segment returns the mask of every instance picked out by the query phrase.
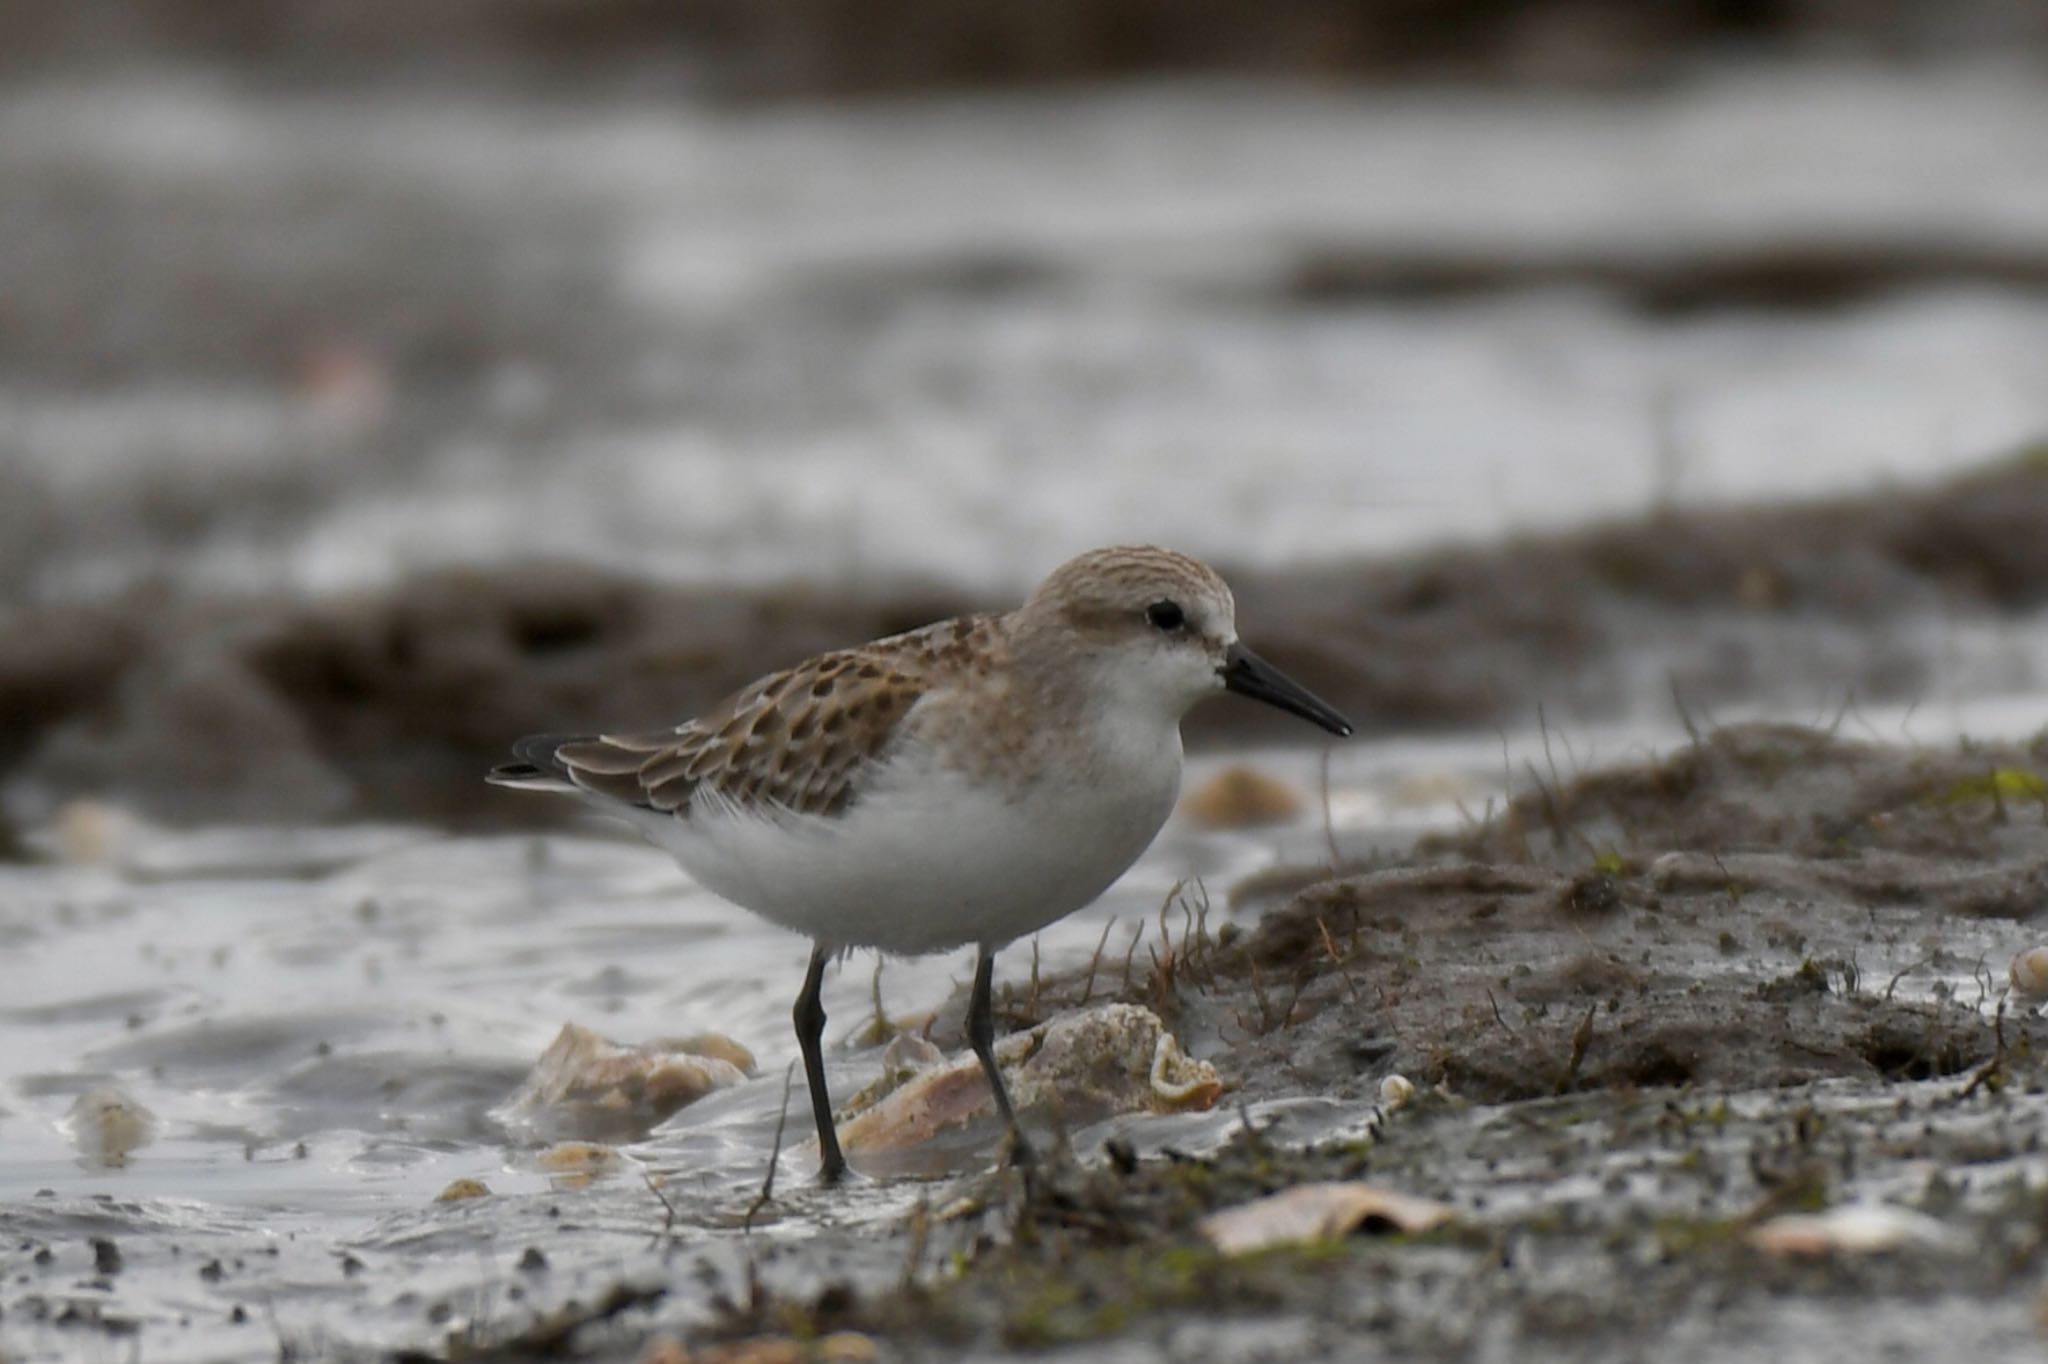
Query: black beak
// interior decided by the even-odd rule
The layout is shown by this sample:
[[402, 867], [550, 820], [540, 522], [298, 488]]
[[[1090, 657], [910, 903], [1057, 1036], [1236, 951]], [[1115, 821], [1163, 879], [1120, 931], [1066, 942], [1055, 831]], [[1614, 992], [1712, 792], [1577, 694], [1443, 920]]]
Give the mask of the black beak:
[[1227, 690], [1267, 703], [1306, 719], [1343, 738], [1354, 733], [1352, 724], [1332, 708], [1241, 644], [1232, 644], [1227, 652], [1225, 665], [1218, 671]]

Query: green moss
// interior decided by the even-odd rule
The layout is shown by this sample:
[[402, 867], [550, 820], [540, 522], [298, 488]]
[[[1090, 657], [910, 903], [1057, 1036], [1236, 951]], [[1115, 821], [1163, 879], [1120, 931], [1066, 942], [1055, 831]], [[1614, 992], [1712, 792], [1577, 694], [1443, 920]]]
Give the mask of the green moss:
[[1725, 1099], [1718, 1099], [1711, 1104], [1698, 1107], [1672, 1107], [1659, 1120], [1660, 1125], [1683, 1132], [1702, 1126], [1714, 1128], [1723, 1128], [1731, 1121], [1732, 1115]]
[[1982, 801], [2030, 801], [2048, 804], [2048, 780], [2036, 773], [2022, 768], [2001, 767], [1954, 782], [1929, 798], [1935, 806], [1948, 807]]
[[1823, 1179], [1815, 1177], [1801, 1180], [1784, 1198], [1783, 1205], [1786, 1211], [1802, 1213], [1819, 1213], [1828, 1207], [1827, 1187]]
[[1748, 1225], [1746, 1219], [1724, 1218], [1692, 1218], [1680, 1216], [1667, 1216], [1652, 1223], [1652, 1231], [1663, 1254], [1670, 1256], [1685, 1256], [1720, 1248], [1734, 1243]]

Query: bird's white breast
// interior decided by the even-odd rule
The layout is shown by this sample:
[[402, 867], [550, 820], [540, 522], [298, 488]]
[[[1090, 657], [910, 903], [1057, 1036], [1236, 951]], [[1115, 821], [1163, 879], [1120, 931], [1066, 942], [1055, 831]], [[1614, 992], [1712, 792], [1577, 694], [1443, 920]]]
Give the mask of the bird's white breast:
[[929, 745], [909, 744], [874, 773], [850, 808], [836, 818], [699, 809], [683, 820], [646, 813], [639, 824], [708, 889], [776, 923], [829, 944], [921, 953], [973, 943], [997, 946], [1029, 934], [1094, 900], [1145, 850], [1170, 814], [1180, 785], [1181, 747], [1177, 724], [1105, 730], [1084, 768], [1047, 764], [1028, 779], [1014, 782], [950, 764]]

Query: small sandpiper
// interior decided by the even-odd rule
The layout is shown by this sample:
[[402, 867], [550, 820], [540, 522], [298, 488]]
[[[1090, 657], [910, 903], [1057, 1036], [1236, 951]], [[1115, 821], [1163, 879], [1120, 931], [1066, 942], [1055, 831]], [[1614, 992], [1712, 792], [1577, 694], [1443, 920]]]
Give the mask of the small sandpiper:
[[1266, 702], [1348, 737], [1349, 721], [1237, 642], [1232, 593], [1215, 572], [1194, 558], [1154, 546], [1089, 551], [1056, 569], [1016, 611], [964, 617], [817, 657], [748, 685], [700, 717], [654, 733], [525, 738], [512, 746], [519, 760], [489, 773], [497, 785], [572, 793], [633, 824], [712, 892], [814, 942], [794, 1016], [828, 1183], [845, 1173], [822, 1062], [822, 972], [834, 953], [860, 947], [914, 955], [974, 944], [978, 954], [966, 1028], [1021, 1163], [1032, 1159], [993, 1055], [992, 964], [996, 951], [1092, 902], [1145, 851], [1175, 806], [1184, 759], [1179, 722], [1196, 701], [1225, 690]]

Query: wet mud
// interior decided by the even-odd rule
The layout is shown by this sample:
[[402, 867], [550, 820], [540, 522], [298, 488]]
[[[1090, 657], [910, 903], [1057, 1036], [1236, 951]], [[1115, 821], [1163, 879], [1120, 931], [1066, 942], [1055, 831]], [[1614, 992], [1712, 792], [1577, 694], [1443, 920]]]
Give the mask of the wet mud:
[[[933, 1184], [861, 1251], [776, 1249], [716, 1268], [685, 1237], [656, 1268], [583, 1300], [578, 1316], [506, 1313], [483, 1334], [405, 1358], [755, 1359], [1045, 1357], [1133, 1360], [1635, 1358], [1647, 1351], [1691, 1358], [2037, 1355], [2048, 1307], [2048, 1028], [2006, 969], [2048, 919], [2048, 741], [1913, 751], [1785, 725], [1714, 730], [1656, 761], [1536, 783], [1497, 817], [1371, 864], [1263, 877], [1229, 907], [1179, 895], [1161, 911], [1166, 928], [1135, 968], [1113, 960], [1011, 986], [1001, 1004], [1012, 1028], [1115, 995], [1153, 1007], [1224, 1078], [1226, 1119], [1202, 1127], [1072, 1127], [1040, 1110], [1063, 1143], [1049, 1163]], [[1317, 1181], [1355, 1181], [1448, 1206], [1448, 1223], [1412, 1234], [1371, 1216], [1350, 1235], [1227, 1254], [1203, 1230], [1209, 1215]], [[852, 1193], [797, 1188], [748, 1210], [785, 1227]]]
[[[1221, 1315], [1272, 1323], [1309, 1358], [1348, 1358], [1365, 1343], [1400, 1357], [1595, 1357], [1688, 1338], [1708, 1356], [1738, 1357], [1745, 1333], [1814, 1350], [1847, 1340], [1912, 1348], [1956, 1327], [1926, 1302], [1981, 1304], [1970, 1335], [1993, 1348], [2030, 1348], [2048, 1213], [2042, 1140], [2048, 1030], [2025, 1002], [2006, 1003], [2008, 958], [2038, 936], [2048, 903], [2048, 744], [1912, 754], [1786, 726], [1719, 731], [1660, 762], [1542, 785], [1486, 826], [1428, 841], [1401, 865], [1318, 879], [1282, 901], [1248, 933], [1205, 934], [1184, 914], [1179, 950], [1154, 959], [1142, 991], [1185, 1036], [1212, 1040], [1210, 1056], [1244, 1103], [1308, 1094], [1370, 1100], [1395, 1073], [1421, 1087], [1419, 1099], [1379, 1115], [1370, 1137], [1301, 1151], [1248, 1130], [1214, 1156], [1067, 1167], [1028, 1185], [1001, 1245], [952, 1282], [832, 1316], [832, 1323], [1019, 1348], [1138, 1336], [1128, 1358], [1181, 1357], [1171, 1346]], [[1361, 1237], [1230, 1260], [1194, 1236], [1200, 1216], [1303, 1181], [1366, 1177], [1458, 1206], [1457, 1229], [1414, 1237]], [[1791, 1260], [1759, 1250], [1745, 1235], [1777, 1214], [1869, 1199], [1932, 1213], [1944, 1231], [1933, 1243]], [[1249, 1336], [1193, 1357], [1260, 1358], [1272, 1341]], [[1041, 985], [1038, 1007], [1059, 1009], [1075, 981]]]
[[[1983, 1015], [2007, 986], [2007, 965], [2048, 905], [2048, 742], [1913, 755], [1795, 727], [1749, 726], [1716, 732], [1659, 761], [1553, 783], [1544, 775], [1499, 818], [1466, 833], [1425, 839], [1415, 864], [1322, 880], [1295, 895], [1228, 950], [1192, 949], [1191, 1014], [1167, 1015], [1186, 1031], [1242, 1039], [1236, 1068], [1260, 1097], [1287, 1085], [1343, 1090], [1390, 1071], [1488, 1103], [1629, 1086], [1785, 1087], [1836, 1078], [1873, 1081], [1954, 1076], [1991, 1060], [1996, 1043]], [[2033, 1038], [2029, 1020], [2009, 1037]]]
[[[659, 1127], [527, 1152], [339, 1237], [315, 1215], [259, 1230], [158, 1199], [50, 1197], [13, 1205], [0, 1320], [33, 1359], [59, 1341], [107, 1350], [138, 1334], [213, 1358], [776, 1360], [1053, 1357], [1144, 1360], [1618, 1358], [1655, 1350], [1690, 1359], [2038, 1354], [2048, 1292], [2048, 1039], [2032, 957], [2048, 915], [2048, 740], [1908, 749], [1801, 726], [1709, 728], [1652, 759], [1581, 773], [1535, 767], [1497, 813], [1354, 864], [1287, 866], [1212, 892], [1191, 883], [1167, 897], [1145, 935], [1069, 967], [1006, 971], [997, 1013], [1006, 1032], [1130, 1003], [1147, 1007], [1223, 1087], [1209, 1111], [1098, 1114], [1043, 1094], [1026, 1115], [1050, 1157], [1029, 1172], [999, 1167], [1001, 1137], [985, 1119], [948, 1138], [926, 1166], [899, 1151], [849, 1187], [816, 1186], [801, 1116], [775, 1137], [777, 1179], [691, 1155], [748, 1087], [714, 1093]], [[1375, 1215], [1344, 1236], [1226, 1252], [1204, 1219], [1307, 1184], [1353, 1181], [1450, 1209], [1444, 1224], [1406, 1232]], [[326, 1149], [316, 1132], [292, 1150], [251, 1151], [259, 1169], [288, 1170]], [[959, 998], [914, 1026], [940, 1042], [959, 1036]], [[834, 1062], [849, 1097], [875, 1064], [871, 1050]], [[486, 1087], [502, 1101], [517, 1070]]]
[[[876, 584], [862, 589], [732, 591], [666, 586], [590, 568], [549, 563], [427, 572], [387, 590], [309, 602], [248, 597], [186, 601], [150, 590], [98, 605], [16, 609], [0, 625], [0, 776], [45, 810], [76, 794], [110, 794], [161, 820], [405, 817], [469, 827], [573, 818], [570, 808], [482, 790], [476, 778], [516, 735], [548, 729], [652, 727], [692, 713], [753, 676], [796, 658], [994, 603], [933, 583]], [[1375, 732], [1518, 722], [1533, 695], [1559, 720], [1584, 722], [1668, 707], [1671, 688], [1698, 707], [1811, 703], [1817, 678], [1864, 703], [1907, 702], [1922, 697], [1973, 621], [2005, 642], [1990, 662], [2017, 688], [2037, 682], [2020, 641], [2035, 637], [2048, 590], [2048, 463], [2035, 451], [1942, 486], [1774, 508], [1691, 510], [1494, 547], [1287, 573], [1232, 572], [1244, 619], [1257, 621], [1259, 649]], [[1286, 718], [1219, 704], [1191, 717], [1193, 744], [1289, 738]]]
[[864, 598], [814, 590], [759, 593], [671, 589], [571, 565], [533, 564], [508, 569], [434, 572], [384, 593], [314, 602], [250, 600], [166, 604], [145, 597], [94, 608], [18, 612], [0, 634], [0, 709], [21, 776], [46, 797], [111, 792], [154, 817], [191, 823], [232, 818], [313, 819], [377, 813], [499, 827], [550, 817], [537, 804], [484, 791], [479, 774], [520, 734], [559, 729], [649, 728], [674, 722], [765, 671], [817, 651], [909, 628], [954, 611], [960, 600], [914, 585]]

